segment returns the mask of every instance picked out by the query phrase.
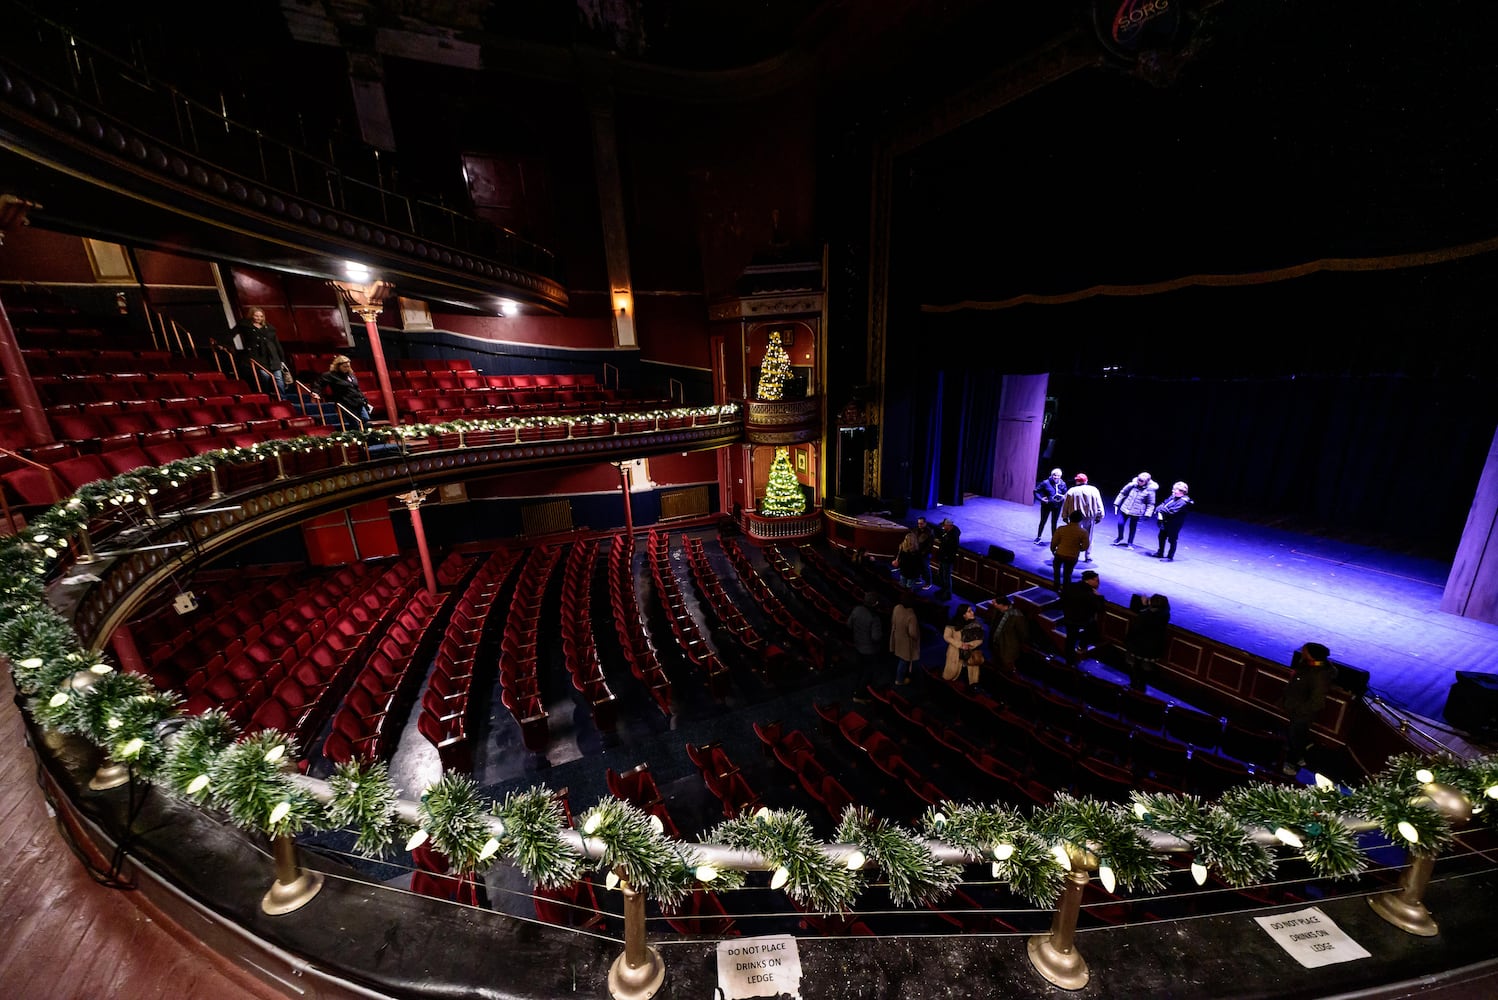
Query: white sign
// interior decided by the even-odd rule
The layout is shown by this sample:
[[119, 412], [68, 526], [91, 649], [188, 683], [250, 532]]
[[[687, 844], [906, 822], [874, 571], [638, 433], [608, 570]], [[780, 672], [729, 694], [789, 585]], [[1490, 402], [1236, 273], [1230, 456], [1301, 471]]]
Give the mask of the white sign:
[[788, 997], [792, 1000], [801, 1000], [799, 988], [802, 973], [796, 937], [788, 935], [780, 935], [722, 941], [717, 944], [718, 984], [725, 1000], [745, 1000]]
[[1370, 953], [1346, 934], [1315, 906], [1305, 909], [1271, 916], [1254, 918], [1275, 941], [1304, 967], [1312, 968], [1370, 957]]

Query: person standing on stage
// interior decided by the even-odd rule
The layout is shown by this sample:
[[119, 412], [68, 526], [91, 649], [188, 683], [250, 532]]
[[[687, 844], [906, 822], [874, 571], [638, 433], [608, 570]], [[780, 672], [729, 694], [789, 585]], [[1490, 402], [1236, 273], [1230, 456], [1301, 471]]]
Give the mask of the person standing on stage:
[[[1181, 529], [1194, 502], [1188, 497], [1189, 487], [1185, 482], [1173, 483], [1171, 496], [1156, 508], [1156, 515], [1159, 522], [1158, 549], [1150, 556], [1173, 562]], [[1168, 541], [1170, 551], [1166, 551]]]
[[1288, 720], [1287, 735], [1287, 757], [1281, 771], [1288, 776], [1297, 776], [1300, 768], [1306, 766], [1306, 754], [1311, 744], [1311, 727], [1324, 704], [1336, 675], [1336, 668], [1329, 660], [1329, 649], [1323, 644], [1311, 642], [1304, 645], [1293, 654], [1291, 665], [1293, 671], [1284, 693], [1282, 703]]
[[[1148, 472], [1141, 472], [1135, 479], [1125, 485], [1119, 492], [1114, 501], [1115, 515], [1119, 517], [1117, 538], [1112, 545], [1133, 545], [1140, 517], [1148, 519], [1154, 515], [1156, 504], [1157, 484], [1152, 480]], [[1127, 527], [1127, 542], [1125, 542], [1125, 531]]]
[[1074, 485], [1064, 496], [1060, 517], [1069, 521], [1071, 513], [1080, 512], [1083, 516], [1080, 523], [1088, 533], [1088, 539], [1084, 551], [1084, 562], [1091, 562], [1091, 548], [1092, 532], [1095, 525], [1101, 522], [1105, 514], [1104, 502], [1098, 489], [1089, 485], [1087, 475], [1079, 472], [1074, 478]]
[[1051, 536], [1055, 535], [1066, 490], [1061, 468], [1051, 469], [1049, 477], [1040, 481], [1034, 489], [1034, 495], [1040, 507], [1040, 518], [1034, 544], [1039, 545], [1045, 544], [1041, 536], [1049, 519]]

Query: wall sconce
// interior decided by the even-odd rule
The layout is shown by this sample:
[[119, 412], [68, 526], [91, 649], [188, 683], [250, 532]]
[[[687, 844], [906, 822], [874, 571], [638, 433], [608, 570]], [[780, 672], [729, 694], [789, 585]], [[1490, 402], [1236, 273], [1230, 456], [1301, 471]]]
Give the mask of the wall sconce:
[[625, 316], [630, 312], [631, 298], [630, 293], [626, 291], [616, 291], [613, 296], [613, 304], [616, 312], [621, 316]]

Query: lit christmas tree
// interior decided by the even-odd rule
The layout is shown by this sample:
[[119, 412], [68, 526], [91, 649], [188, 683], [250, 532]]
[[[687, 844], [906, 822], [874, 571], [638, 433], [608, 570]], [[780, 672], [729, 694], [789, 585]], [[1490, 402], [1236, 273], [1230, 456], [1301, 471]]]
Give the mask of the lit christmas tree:
[[791, 364], [789, 354], [781, 343], [781, 331], [770, 331], [769, 342], [762, 361], [757, 396], [761, 400], [778, 400], [782, 398], [784, 386], [791, 373]]
[[770, 516], [792, 516], [804, 514], [806, 510], [805, 496], [791, 466], [788, 447], [776, 447], [775, 456], [769, 471], [761, 513]]

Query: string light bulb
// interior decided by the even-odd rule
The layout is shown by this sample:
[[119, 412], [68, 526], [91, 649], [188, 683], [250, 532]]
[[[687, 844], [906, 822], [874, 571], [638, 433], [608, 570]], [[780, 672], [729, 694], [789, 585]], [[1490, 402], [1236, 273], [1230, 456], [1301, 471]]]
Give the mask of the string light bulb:
[[427, 842], [430, 835], [425, 829], [418, 828], [406, 841], [404, 849], [408, 853], [413, 851]]
[[1317, 788], [1323, 790], [1330, 790], [1335, 788], [1335, 784], [1330, 778], [1318, 772], [1312, 777]]
[[1409, 843], [1414, 844], [1419, 842], [1419, 837], [1418, 830], [1408, 821], [1402, 820], [1397, 823], [1397, 830]]
[[283, 800], [274, 807], [270, 814], [269, 821], [270, 825], [275, 826], [282, 822], [291, 811], [291, 805], [289, 801]]
[[487, 860], [498, 852], [499, 842], [497, 838], [491, 837], [484, 844], [477, 856], [477, 861], [483, 861]]
[[1116, 875], [1114, 871], [1110, 866], [1104, 865], [1100, 865], [1098, 871], [1098, 875], [1104, 889], [1109, 893], [1113, 893], [1116, 887]]
[[1299, 836], [1287, 828], [1283, 827], [1278, 827], [1273, 831], [1273, 835], [1282, 843], [1293, 848], [1299, 848], [1303, 847], [1303, 841]]
[[782, 866], [776, 869], [772, 876], [770, 887], [777, 890], [783, 888], [789, 880], [790, 876], [789, 870], [786, 867]]
[[121, 749], [121, 756], [127, 758], [132, 758], [139, 754], [144, 748], [144, 738], [136, 737], [127, 742]]
[[1194, 861], [1191, 866], [1191, 873], [1193, 878], [1198, 886], [1204, 885], [1208, 876], [1208, 871], [1207, 867], [1199, 862]]
[[719, 873], [717, 868], [709, 864], [704, 864], [696, 867], [694, 874], [698, 880], [705, 883], [711, 882], [717, 878]]
[[596, 811], [590, 814], [584, 825], [583, 830], [585, 834], [590, 836], [596, 833], [602, 824], [602, 814]]
[[846, 857], [845, 862], [847, 869], [851, 871], [856, 871], [862, 868], [866, 862], [866, 857], [862, 851], [855, 849]]
[[1133, 811], [1135, 815], [1139, 820], [1143, 820], [1146, 816], [1148, 812], [1146, 805], [1141, 801], [1136, 801], [1133, 806]]
[[660, 817], [654, 813], [649, 816], [649, 824], [651, 828], [656, 835], [662, 835], [664, 832], [664, 824]]
[[190, 781], [186, 787], [187, 794], [196, 794], [207, 788], [209, 783], [209, 778], [207, 774], [199, 774]]
[[1426, 768], [1420, 768], [1415, 773], [1415, 777], [1417, 781], [1423, 784], [1427, 784], [1434, 781], [1435, 777], [1432, 771]]
[[266, 752], [263, 759], [267, 763], [275, 763], [282, 759], [286, 750], [285, 744], [277, 744]]
[[621, 880], [617, 872], [611, 869], [607, 873], [605, 879], [605, 887], [609, 890], [617, 890]]
[[1061, 844], [1057, 844], [1052, 847], [1051, 852], [1057, 863], [1067, 871], [1071, 871], [1073, 867], [1070, 855], [1065, 846]]
[[999, 861], [1007, 861], [1012, 857], [1015, 849], [1014, 845], [1010, 843], [999, 843], [993, 849], [994, 857]]
[[65, 704], [70, 698], [68, 691], [59, 691], [50, 698], [48, 703], [50, 708], [58, 708]]

